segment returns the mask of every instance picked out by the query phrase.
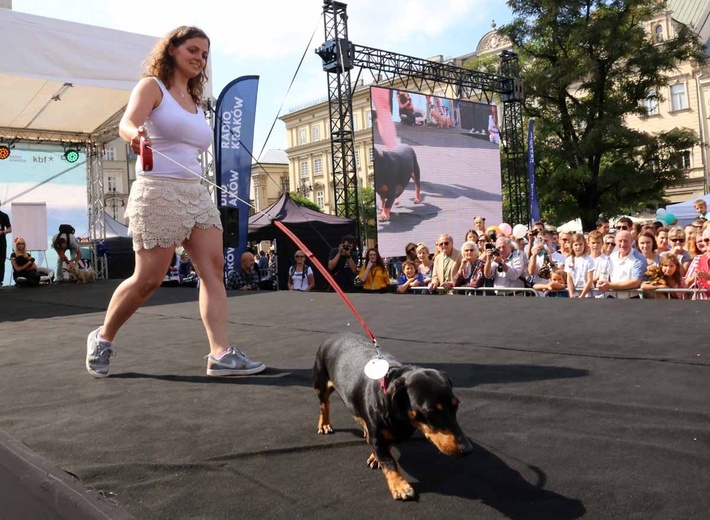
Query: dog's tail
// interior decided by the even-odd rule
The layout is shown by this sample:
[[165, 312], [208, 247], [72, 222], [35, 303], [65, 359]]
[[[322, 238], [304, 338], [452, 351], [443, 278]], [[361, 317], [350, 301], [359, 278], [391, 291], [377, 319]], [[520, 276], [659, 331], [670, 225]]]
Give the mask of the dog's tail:
[[417, 160], [416, 153], [414, 153], [413, 156], [413, 166], [412, 177], [414, 181], [416, 187], [419, 188], [420, 184], [420, 167]]

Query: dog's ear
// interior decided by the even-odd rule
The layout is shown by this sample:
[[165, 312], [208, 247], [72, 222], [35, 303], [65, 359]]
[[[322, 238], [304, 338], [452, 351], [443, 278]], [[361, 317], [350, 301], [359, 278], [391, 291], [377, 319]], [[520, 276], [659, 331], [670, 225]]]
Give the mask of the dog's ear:
[[405, 377], [398, 377], [393, 380], [390, 383], [387, 387], [385, 395], [390, 402], [397, 408], [406, 409], [409, 398], [406, 389], [406, 382]]
[[447, 381], [450, 388], [453, 389], [453, 384], [450, 378], [446, 372], [442, 371], [440, 371], [440, 373], [445, 380]]

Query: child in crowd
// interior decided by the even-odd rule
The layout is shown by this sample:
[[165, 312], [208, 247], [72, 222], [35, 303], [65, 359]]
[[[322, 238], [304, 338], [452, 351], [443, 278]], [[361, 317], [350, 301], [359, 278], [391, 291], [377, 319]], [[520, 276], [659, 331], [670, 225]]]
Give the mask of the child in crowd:
[[568, 297], [565, 280], [566, 280], [566, 275], [563, 267], [555, 267], [551, 270], [549, 283], [538, 283], [533, 286], [533, 289], [543, 292], [543, 295], [547, 297]]
[[[646, 273], [647, 281], [642, 282], [641, 289], [644, 291], [653, 291], [660, 288], [685, 288], [686, 286], [681, 275], [681, 265], [677, 256], [669, 254], [661, 256], [658, 265], [650, 266]], [[658, 293], [644, 294], [644, 297], [659, 298], [682, 299], [686, 299], [686, 293], [667, 293]]]
[[589, 256], [587, 244], [583, 234], [577, 233], [572, 236], [572, 242], [569, 256], [565, 259], [565, 267], [564, 269], [567, 274], [567, 281], [569, 297], [574, 298], [581, 298], [592, 297], [592, 288], [594, 281], [594, 273], [596, 268], [595, 261]]
[[424, 277], [417, 269], [415, 262], [410, 260], [408, 260], [403, 263], [402, 272], [398, 281], [397, 293], [411, 292], [409, 287], [416, 287], [424, 285]]

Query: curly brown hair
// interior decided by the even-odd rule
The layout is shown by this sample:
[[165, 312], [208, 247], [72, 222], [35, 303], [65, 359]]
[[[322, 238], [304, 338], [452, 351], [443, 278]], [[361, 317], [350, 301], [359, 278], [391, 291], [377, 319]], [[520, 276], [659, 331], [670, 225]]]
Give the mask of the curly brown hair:
[[[204, 38], [210, 47], [210, 39], [203, 30], [193, 26], [180, 26], [167, 34], [157, 43], [145, 61], [143, 77], [158, 77], [169, 89], [175, 69], [174, 60], [169, 51], [171, 47], [178, 47], [188, 40], [194, 38]], [[196, 104], [200, 105], [204, 90], [204, 86], [208, 80], [205, 66], [201, 73], [188, 81], [188, 93]]]

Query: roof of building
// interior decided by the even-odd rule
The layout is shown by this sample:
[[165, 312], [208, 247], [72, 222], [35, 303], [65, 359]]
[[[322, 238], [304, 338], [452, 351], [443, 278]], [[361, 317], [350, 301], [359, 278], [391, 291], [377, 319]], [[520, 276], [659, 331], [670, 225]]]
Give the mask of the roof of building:
[[668, 5], [669, 8], [672, 12], [672, 18], [696, 30], [699, 28], [697, 27], [705, 22], [701, 18], [707, 10], [708, 6], [708, 0], [669, 0]]
[[258, 163], [265, 164], [289, 164], [287, 153], [283, 150], [279, 149], [267, 149], [261, 156]]

